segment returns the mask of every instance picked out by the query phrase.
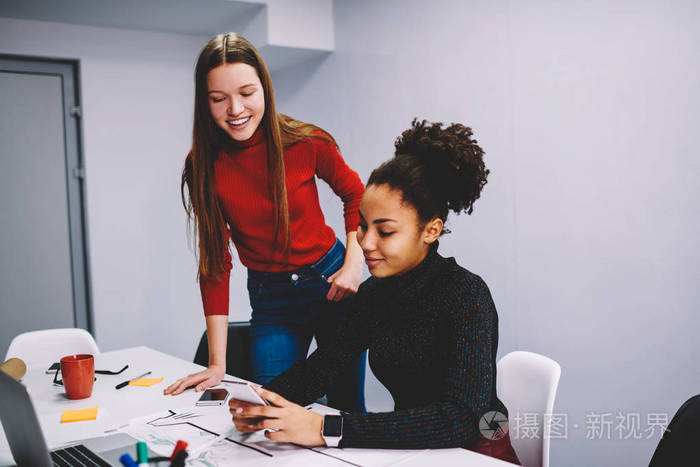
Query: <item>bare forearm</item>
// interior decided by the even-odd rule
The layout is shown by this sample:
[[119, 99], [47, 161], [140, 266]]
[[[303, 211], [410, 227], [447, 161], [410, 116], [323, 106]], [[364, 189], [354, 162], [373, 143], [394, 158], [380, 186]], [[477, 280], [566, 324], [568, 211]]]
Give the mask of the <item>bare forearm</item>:
[[363, 261], [363, 253], [361, 248], [357, 240], [357, 231], [347, 232], [346, 245], [346, 250], [344, 264], [361, 265]]
[[226, 351], [228, 327], [228, 315], [207, 315], [206, 319], [209, 353], [209, 361], [208, 368], [179, 379], [165, 389], [164, 394], [176, 395], [191, 387], [195, 387], [195, 391], [202, 391], [209, 387], [218, 385], [225, 374], [226, 368]]
[[226, 352], [228, 328], [228, 315], [210, 315], [206, 317], [206, 323], [209, 352], [209, 367], [213, 366], [226, 367]]

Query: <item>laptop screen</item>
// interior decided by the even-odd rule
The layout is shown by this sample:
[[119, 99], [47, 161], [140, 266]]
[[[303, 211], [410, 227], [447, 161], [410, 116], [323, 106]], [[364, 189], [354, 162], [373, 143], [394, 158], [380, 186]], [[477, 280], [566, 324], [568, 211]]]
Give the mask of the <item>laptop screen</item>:
[[0, 419], [14, 459], [18, 465], [28, 465], [41, 467], [52, 465], [48, 450], [38, 420], [29, 396], [24, 386], [2, 371], [0, 371]]

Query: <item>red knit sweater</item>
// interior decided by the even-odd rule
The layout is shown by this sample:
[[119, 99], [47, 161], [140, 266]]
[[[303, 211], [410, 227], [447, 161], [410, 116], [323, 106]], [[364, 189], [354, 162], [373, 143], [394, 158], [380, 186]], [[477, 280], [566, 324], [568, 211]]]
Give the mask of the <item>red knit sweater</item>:
[[[275, 272], [295, 270], [315, 263], [328, 251], [335, 241], [335, 233], [326, 223], [320, 207], [315, 177], [325, 180], [344, 203], [345, 228], [347, 232], [356, 231], [359, 220], [358, 210], [364, 187], [357, 173], [349, 168], [332, 142], [312, 137], [306, 138], [284, 150], [287, 197], [289, 208], [290, 254], [286, 263], [282, 252], [274, 248], [273, 205], [269, 191], [265, 140], [262, 129], [258, 129], [249, 140], [242, 142], [232, 140], [219, 154], [215, 163], [215, 177], [216, 189], [224, 217], [230, 229], [231, 236], [242, 264], [253, 270]], [[219, 280], [200, 278], [200, 287], [205, 315], [228, 315], [231, 260], [229, 255], [227, 270]]]

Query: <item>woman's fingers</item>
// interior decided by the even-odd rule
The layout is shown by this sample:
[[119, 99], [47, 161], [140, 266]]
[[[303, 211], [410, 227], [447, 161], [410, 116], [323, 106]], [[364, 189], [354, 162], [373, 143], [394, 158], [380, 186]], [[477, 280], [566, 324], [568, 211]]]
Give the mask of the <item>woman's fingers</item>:
[[257, 405], [244, 401], [233, 398], [230, 398], [228, 404], [231, 412], [233, 413], [237, 408], [250, 407]]
[[230, 413], [237, 418], [277, 418], [281, 415], [280, 408], [276, 407], [266, 406], [252, 406], [250, 407], [241, 407], [234, 409], [230, 409]]
[[[326, 296], [327, 300], [332, 301], [341, 301], [355, 294], [359, 286], [360, 281], [355, 279], [343, 266], [339, 270], [328, 278], [328, 282], [330, 282], [331, 286]], [[359, 279], [361, 280], [361, 275]]]
[[249, 429], [256, 431], [263, 429], [270, 430], [280, 430], [284, 428], [284, 419], [269, 419], [264, 419], [250, 420], [248, 426]]
[[330, 301], [339, 301], [340, 299], [338, 296], [341, 292], [339, 284], [337, 280], [340, 275], [342, 268], [330, 276], [329, 276], [327, 280], [331, 285], [327, 294], [326, 299]]
[[327, 300], [332, 301], [340, 301], [355, 294], [355, 290], [354, 292], [351, 287], [344, 286], [338, 282], [332, 282], [329, 290], [326, 296]]
[[278, 442], [292, 442], [291, 438], [286, 430], [282, 430], [278, 431], [265, 431], [264, 436], [271, 440]]
[[327, 278], [327, 282], [333, 283], [338, 276], [340, 275], [342, 268], [340, 269]]
[[230, 412], [234, 423], [238, 431], [246, 433], [265, 430], [265, 436], [269, 439], [280, 442], [291, 442], [307, 446], [323, 446], [323, 440], [321, 433], [323, 417], [287, 400], [279, 394], [260, 387], [254, 389], [265, 399], [275, 405], [265, 406], [259, 405], [243, 407], [238, 400], [231, 404]]
[[175, 395], [180, 394], [183, 390], [190, 385], [186, 383], [193, 377], [191, 375], [187, 377], [181, 378], [164, 390], [164, 394], [170, 394]]
[[327, 300], [332, 301], [337, 301], [336, 295], [337, 295], [339, 290], [337, 285], [335, 283], [331, 283], [331, 285], [327, 293], [326, 298]]
[[240, 419], [233, 418], [233, 422], [236, 428], [240, 432], [245, 433], [249, 433], [254, 432], [260, 430], [258, 428], [254, 428], [254, 425], [260, 420]]
[[[252, 407], [264, 407], [235, 399], [229, 400], [229, 411], [234, 419], [249, 420], [264, 417], [274, 416], [274, 413], [256, 411], [252, 411]], [[250, 423], [249, 421], [245, 423]]]
[[238, 431], [246, 433], [258, 431], [262, 429], [276, 429], [281, 425], [282, 421], [279, 417], [283, 417], [283, 409], [278, 407], [249, 405], [247, 406], [235, 407], [229, 408], [232, 415], [232, 420]]
[[195, 391], [202, 391], [207, 388], [219, 384], [223, 375], [209, 367], [208, 369], [187, 376], [179, 379], [164, 390], [164, 395], [177, 395], [181, 393], [190, 386], [196, 385]]
[[168, 386], [163, 392], [166, 395], [171, 394], [179, 385], [179, 381], [181, 380], [177, 380], [177, 381]]
[[278, 407], [289, 407], [298, 405], [287, 400], [279, 394], [258, 386], [259, 387], [255, 387], [256, 392], [264, 399]]

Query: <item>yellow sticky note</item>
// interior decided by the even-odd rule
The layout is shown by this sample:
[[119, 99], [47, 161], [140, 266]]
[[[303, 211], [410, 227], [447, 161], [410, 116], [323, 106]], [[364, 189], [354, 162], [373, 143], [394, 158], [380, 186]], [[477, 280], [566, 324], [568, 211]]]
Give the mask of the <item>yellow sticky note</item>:
[[136, 386], [149, 387], [159, 383], [165, 379], [162, 377], [160, 378], [139, 378], [135, 380], [129, 382], [130, 387], [131, 386]]
[[82, 421], [95, 420], [97, 417], [98, 407], [93, 407], [91, 408], [75, 410], [65, 410], [62, 415], [61, 419], [61, 423], [65, 423]]

